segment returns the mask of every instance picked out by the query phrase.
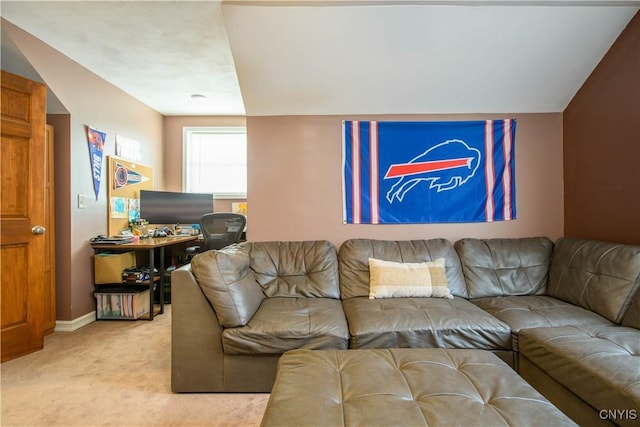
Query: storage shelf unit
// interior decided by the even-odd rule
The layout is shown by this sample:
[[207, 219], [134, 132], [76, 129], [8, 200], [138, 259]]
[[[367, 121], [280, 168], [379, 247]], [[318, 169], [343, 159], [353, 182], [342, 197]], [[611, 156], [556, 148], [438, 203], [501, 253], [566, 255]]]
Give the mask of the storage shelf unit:
[[[111, 275], [112, 279], [106, 280], [114, 283], [94, 283], [95, 291], [99, 293], [105, 292], [105, 289], [114, 288], [118, 286], [124, 288], [143, 285], [147, 291], [144, 296], [148, 301], [149, 310], [148, 315], [140, 318], [147, 318], [152, 321], [155, 315], [164, 313], [164, 296], [165, 280], [164, 251], [165, 247], [172, 247], [199, 240], [197, 236], [176, 236], [174, 237], [142, 239], [131, 243], [114, 244], [100, 243], [94, 243], [91, 245], [97, 257], [106, 252], [114, 254], [135, 251], [148, 251], [148, 263], [149, 271], [154, 271], [156, 258], [155, 251], [159, 250], [158, 265], [158, 273], [154, 275], [154, 281], [147, 281], [141, 284], [129, 284], [122, 282], [122, 270], [130, 266], [118, 266], [119, 274], [119, 281], [115, 279], [117, 275]], [[160, 297], [158, 310], [154, 306], [154, 290], [156, 282], [159, 286]]]

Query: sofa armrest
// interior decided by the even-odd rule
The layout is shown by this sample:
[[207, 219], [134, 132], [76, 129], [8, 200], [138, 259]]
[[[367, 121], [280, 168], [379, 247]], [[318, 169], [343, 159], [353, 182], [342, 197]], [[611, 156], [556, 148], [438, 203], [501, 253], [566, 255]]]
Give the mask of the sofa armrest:
[[172, 322], [171, 327], [171, 386], [173, 392], [205, 392], [222, 391], [224, 387], [224, 377], [222, 339], [222, 328], [219, 324], [216, 314], [201, 290], [192, 273], [190, 265], [186, 265], [172, 272], [171, 279], [172, 298], [171, 305]]

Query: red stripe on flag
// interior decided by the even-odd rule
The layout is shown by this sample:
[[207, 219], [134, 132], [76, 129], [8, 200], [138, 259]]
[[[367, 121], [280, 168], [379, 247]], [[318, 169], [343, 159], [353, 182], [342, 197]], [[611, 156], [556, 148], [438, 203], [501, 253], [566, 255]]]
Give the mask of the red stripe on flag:
[[512, 180], [510, 167], [512, 154], [511, 124], [511, 120], [504, 120], [503, 124], [504, 138], [504, 168], [503, 177], [504, 199], [504, 208], [503, 212], [504, 220], [511, 220], [513, 214], [511, 206], [512, 202], [511, 185]]
[[495, 182], [494, 181], [493, 146], [494, 142], [493, 125], [493, 121], [488, 119], [485, 123], [485, 167], [486, 189], [486, 204], [485, 208], [486, 220], [488, 222], [494, 221], [494, 210], [493, 195]]
[[353, 194], [352, 201], [353, 223], [358, 224], [361, 222], [360, 189], [360, 144], [359, 121], [352, 121], [352, 186]]
[[393, 178], [401, 176], [411, 175], [433, 171], [439, 171], [461, 167], [470, 167], [472, 158], [467, 158], [451, 159], [434, 161], [398, 164], [391, 165], [384, 178]]
[[370, 124], [370, 186], [371, 189], [370, 200], [371, 224], [379, 224], [379, 199], [378, 176], [378, 121], [371, 121]]

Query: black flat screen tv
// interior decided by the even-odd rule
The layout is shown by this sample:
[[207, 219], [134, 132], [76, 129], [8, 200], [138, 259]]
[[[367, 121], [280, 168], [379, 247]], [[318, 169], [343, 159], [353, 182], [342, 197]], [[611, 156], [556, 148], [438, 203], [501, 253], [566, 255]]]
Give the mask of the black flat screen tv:
[[213, 193], [192, 193], [161, 191], [140, 190], [140, 218], [147, 220], [149, 224], [194, 224], [199, 223], [200, 217], [205, 214], [213, 212]]

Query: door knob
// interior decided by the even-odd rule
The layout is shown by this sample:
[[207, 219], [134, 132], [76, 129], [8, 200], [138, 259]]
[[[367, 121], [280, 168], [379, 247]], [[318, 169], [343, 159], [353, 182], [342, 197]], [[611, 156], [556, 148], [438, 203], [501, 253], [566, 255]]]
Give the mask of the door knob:
[[45, 227], [39, 226], [33, 226], [31, 230], [32, 234], [36, 235], [40, 235], [45, 233], [46, 230]]

